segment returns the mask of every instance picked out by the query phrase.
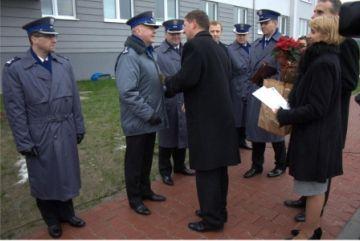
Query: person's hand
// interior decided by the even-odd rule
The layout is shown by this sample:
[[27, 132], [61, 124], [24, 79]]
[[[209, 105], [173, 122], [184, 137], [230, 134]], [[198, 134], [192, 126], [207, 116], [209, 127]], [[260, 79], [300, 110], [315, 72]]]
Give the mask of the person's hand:
[[20, 151], [20, 155], [21, 154], [27, 157], [37, 157], [39, 154], [36, 148], [37, 147], [32, 147], [31, 149], [27, 149], [27, 150]]
[[272, 108], [272, 110], [275, 114], [276, 115], [280, 108]]
[[77, 144], [80, 144], [82, 141], [84, 137], [84, 133], [80, 133], [78, 134], [77, 135]]
[[150, 119], [148, 121], [149, 124], [153, 126], [160, 124], [162, 121], [160, 117], [155, 113], [150, 117]]

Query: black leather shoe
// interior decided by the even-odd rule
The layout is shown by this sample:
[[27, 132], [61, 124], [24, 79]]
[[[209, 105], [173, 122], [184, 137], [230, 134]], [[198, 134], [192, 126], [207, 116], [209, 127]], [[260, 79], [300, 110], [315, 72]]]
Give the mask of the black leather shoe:
[[61, 224], [54, 224], [56, 225], [52, 225], [48, 227], [48, 231], [49, 235], [53, 238], [60, 238], [62, 235], [62, 229], [60, 225]]
[[306, 214], [302, 212], [298, 214], [294, 217], [294, 218], [296, 222], [305, 222], [306, 218], [305, 215]]
[[195, 175], [195, 171], [191, 169], [185, 168], [179, 171], [174, 171], [174, 173], [179, 173], [187, 176], [191, 176]]
[[86, 224], [86, 222], [80, 218], [75, 216], [73, 216], [73, 217], [67, 220], [67, 221], [71, 226], [76, 227], [84, 227]]
[[239, 148], [248, 150], [252, 150], [252, 148], [244, 141], [245, 142], [242, 142], [239, 144]]
[[162, 180], [164, 184], [172, 186], [174, 185], [174, 183], [171, 177], [169, 176], [162, 176]]
[[137, 213], [143, 215], [150, 215], [151, 213], [151, 212], [145, 205], [141, 203], [141, 204], [138, 205], [131, 208]]
[[258, 175], [262, 173], [262, 171], [260, 171], [254, 168], [252, 168], [246, 172], [243, 176], [245, 178], [250, 178], [256, 175]]
[[223, 226], [217, 227], [210, 226], [205, 223], [206, 222], [200, 221], [198, 222], [192, 222], [188, 224], [188, 228], [195, 231], [199, 232], [214, 231], [222, 230], [223, 228]]
[[164, 201], [166, 200], [166, 196], [165, 198], [164, 196], [153, 193], [153, 194], [143, 196], [143, 200], [144, 199], [152, 201]]
[[285, 170], [277, 168], [275, 168], [266, 175], [269, 177], [277, 177], [283, 174], [284, 172], [285, 174]]
[[285, 200], [284, 203], [285, 206], [293, 208], [305, 208], [306, 204], [306, 200], [305, 202], [303, 199], [300, 199], [296, 200]]

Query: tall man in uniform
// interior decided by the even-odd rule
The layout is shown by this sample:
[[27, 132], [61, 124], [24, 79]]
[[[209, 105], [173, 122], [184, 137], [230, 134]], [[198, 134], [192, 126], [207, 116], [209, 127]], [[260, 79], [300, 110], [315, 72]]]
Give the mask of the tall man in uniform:
[[144, 199], [155, 201], [165, 201], [165, 197], [154, 193], [151, 188], [150, 177], [156, 132], [167, 127], [167, 119], [164, 100], [163, 88], [160, 81], [160, 71], [156, 61], [156, 55], [151, 44], [154, 42], [155, 34], [155, 29], [159, 27], [155, 22], [152, 11], [146, 11], [128, 20], [126, 24], [131, 27], [132, 35], [127, 38], [124, 49], [118, 58], [115, 66], [116, 74], [116, 82], [119, 92], [119, 96], [121, 111], [121, 125], [126, 138], [125, 167], [125, 178], [127, 195], [130, 206], [137, 213], [143, 215], [149, 215], [150, 211], [143, 203]]
[[[266, 175], [269, 177], [276, 177], [281, 175], [285, 172], [286, 166], [286, 149], [284, 139], [284, 137], [272, 134], [258, 127], [258, 121], [261, 103], [258, 99], [251, 94], [260, 87], [256, 84], [248, 80], [248, 88], [246, 132], [247, 139], [252, 142], [252, 167], [244, 175], [245, 178], [250, 178], [263, 172], [264, 153], [267, 142], [271, 142], [275, 153], [275, 168]], [[279, 13], [271, 10], [264, 9], [257, 11], [259, 22], [264, 36], [256, 40], [255, 40], [251, 47], [250, 54], [250, 59], [249, 78], [254, 75], [265, 62], [270, 66], [278, 69], [278, 63], [272, 55], [272, 51], [281, 35], [278, 31], [278, 21]]]
[[238, 136], [239, 142], [239, 147], [246, 149], [251, 149], [246, 143], [245, 139], [246, 139], [245, 127], [246, 121], [246, 97], [247, 81], [249, 78], [248, 74], [250, 65], [250, 45], [248, 42], [248, 35], [251, 25], [245, 24], [235, 24], [233, 32], [235, 33], [236, 37], [235, 41], [228, 47], [228, 53], [231, 59], [232, 65], [232, 76], [230, 84], [231, 98], [232, 96], [233, 111], [235, 118], [235, 125], [237, 129]]
[[85, 131], [79, 96], [70, 60], [54, 53], [57, 41], [54, 26], [54, 18], [46, 17], [30, 22], [22, 27], [27, 32], [30, 43], [30, 49], [21, 57], [17, 57], [7, 62], [4, 68], [2, 80], [4, 104], [8, 120], [13, 133], [17, 149], [26, 158], [31, 194], [35, 198], [42, 217], [48, 227], [49, 235], [58, 239], [62, 234], [61, 222], [67, 222], [74, 227], [83, 227], [86, 223], [75, 215], [72, 199], [78, 195], [81, 186], [79, 161], [77, 145], [82, 141]]
[[185, 101], [188, 132], [189, 137], [190, 167], [196, 170], [196, 183], [200, 210], [196, 211], [197, 215], [202, 217], [202, 221], [189, 223], [188, 228], [200, 232], [222, 229], [227, 219], [227, 210], [226, 205], [228, 185], [228, 179], [227, 166], [239, 164], [240, 160], [235, 125], [231, 107], [231, 100], [229, 86], [229, 80], [231, 76], [231, 68], [230, 61], [223, 49], [214, 42], [209, 32], [209, 19], [205, 12], [198, 10], [190, 11], [185, 17], [184, 30], [188, 41], [184, 46], [180, 71], [175, 75], [165, 80], [166, 96], [173, 96], [177, 93], [183, 92]]
[[[168, 185], [174, 185], [173, 179], [171, 177], [172, 169], [174, 169], [174, 173], [180, 173], [184, 175], [195, 175], [194, 171], [185, 166], [185, 160], [187, 144], [187, 135], [185, 113], [184, 101], [182, 93], [178, 93], [172, 98], [165, 98], [165, 104], [169, 122], [169, 127], [158, 132], [159, 138], [159, 171], [163, 182]], [[165, 39], [159, 47], [155, 48], [155, 52], [157, 53], [157, 62], [162, 73], [166, 77], [174, 75], [180, 70], [181, 64], [181, 53], [183, 46], [181, 43], [181, 35], [183, 31], [183, 20], [177, 19], [172, 19], [163, 23], [165, 30]], [[175, 166], [172, 167], [170, 158], [172, 157]]]
[[[343, 148], [345, 144], [347, 131], [349, 110], [350, 100], [352, 91], [356, 88], [358, 84], [359, 68], [359, 48], [355, 40], [351, 38], [347, 38], [339, 45], [340, 51], [339, 58], [340, 56], [341, 74], [342, 81], [341, 100], [342, 120], [343, 144]], [[319, 0], [314, 10], [312, 18], [314, 18], [323, 15], [338, 15], [340, 10], [341, 4], [340, 0]], [[284, 204], [289, 207], [298, 208], [305, 208], [306, 204], [306, 197], [302, 196], [297, 200], [288, 200], [284, 201]], [[298, 222], [305, 222], [305, 214], [304, 209], [293, 218]], [[331, 184], [331, 180], [330, 178], [327, 192], [325, 194], [325, 199], [324, 208], [326, 204], [329, 197], [330, 188]]]

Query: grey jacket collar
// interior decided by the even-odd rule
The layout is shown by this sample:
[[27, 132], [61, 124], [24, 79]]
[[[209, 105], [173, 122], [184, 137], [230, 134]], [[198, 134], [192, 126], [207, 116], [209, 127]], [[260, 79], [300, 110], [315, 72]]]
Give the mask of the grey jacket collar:
[[[30, 50], [29, 48], [25, 55], [25, 57], [21, 59], [24, 68], [27, 69], [31, 67], [36, 64], [36, 60], [33, 57], [31, 52], [31, 48]], [[52, 59], [60, 63], [63, 63], [64, 61], [64, 60], [54, 53], [51, 53], [51, 55]]]
[[145, 44], [140, 41], [136, 39], [132, 36], [129, 36], [126, 41], [125, 44], [125, 46], [129, 47], [135, 50], [138, 54], [142, 54], [146, 52], [146, 48]]

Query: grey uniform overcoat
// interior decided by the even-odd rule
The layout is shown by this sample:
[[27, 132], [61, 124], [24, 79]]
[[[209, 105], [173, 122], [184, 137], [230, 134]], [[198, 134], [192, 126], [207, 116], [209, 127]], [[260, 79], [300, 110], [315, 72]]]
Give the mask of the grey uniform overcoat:
[[[251, 94], [255, 91], [260, 87], [253, 83], [248, 78], [247, 85], [247, 105], [246, 136], [249, 141], [256, 142], [279, 142], [284, 140], [284, 138], [270, 133], [258, 127], [258, 121], [261, 104], [261, 102], [255, 97]], [[271, 38], [269, 42], [265, 48], [263, 46], [264, 38], [260, 38], [256, 40], [252, 45], [250, 52], [250, 61], [249, 78], [254, 75], [264, 62], [266, 62], [271, 66], [278, 68], [278, 65], [275, 59], [272, 55], [272, 51], [281, 36], [280, 32], [276, 32]]]
[[[160, 71], [156, 61], [156, 53], [152, 51], [152, 55], [147, 51], [146, 47], [142, 41], [131, 35], [125, 43], [125, 48], [119, 56], [116, 65], [116, 82], [119, 92], [121, 116], [121, 124], [123, 131], [126, 136], [132, 136], [156, 132], [167, 127], [168, 123], [164, 102], [164, 91], [160, 79]], [[161, 118], [162, 122], [157, 125], [150, 125], [149, 120], [155, 112]]]
[[228, 47], [228, 53], [231, 59], [232, 67], [232, 77], [230, 83], [230, 88], [232, 100], [234, 117], [235, 117], [235, 127], [245, 127], [246, 117], [246, 89], [247, 81], [249, 78], [249, 72], [250, 56], [245, 49], [241, 47], [239, 43], [235, 41]]
[[68, 200], [78, 195], [81, 186], [79, 162], [76, 135], [85, 132], [84, 124], [80, 104], [80, 100], [72, 68], [69, 60], [56, 54], [52, 54], [52, 73], [37, 63], [29, 50], [24, 57], [9, 61], [4, 68], [2, 81], [4, 102], [7, 115], [14, 137], [18, 151], [28, 150], [35, 146], [40, 156], [26, 158], [32, 196], [45, 200]]
[[[165, 102], [166, 110], [169, 122], [169, 127], [158, 132], [159, 136], [159, 146], [167, 148], [187, 148], [187, 138], [186, 121], [185, 112], [182, 111], [182, 107], [184, 103], [183, 93], [177, 93], [174, 97], [170, 98], [165, 98]], [[174, 75], [180, 70], [181, 66], [181, 56], [180, 52], [182, 49], [182, 45], [179, 52], [172, 47], [164, 40], [159, 47], [155, 48], [155, 52], [157, 53], [157, 62], [159, 66], [161, 72], [167, 77]]]

